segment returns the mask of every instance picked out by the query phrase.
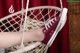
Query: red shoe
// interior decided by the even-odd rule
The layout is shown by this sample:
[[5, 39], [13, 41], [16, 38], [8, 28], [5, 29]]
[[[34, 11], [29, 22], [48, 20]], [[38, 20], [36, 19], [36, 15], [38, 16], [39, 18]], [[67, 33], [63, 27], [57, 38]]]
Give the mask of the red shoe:
[[60, 17], [56, 17], [52, 19], [45, 24], [47, 24], [43, 29], [43, 33], [45, 34], [45, 38], [43, 42], [46, 43], [47, 43], [50, 38], [52, 35], [57, 26], [60, 19], [58, 18]]
[[65, 8], [63, 8], [62, 13], [58, 16], [55, 17], [51, 19], [47, 22], [46, 23], [45, 27], [44, 27], [43, 31], [45, 35], [45, 38], [43, 42], [44, 43], [50, 46], [52, 44], [56, 37], [58, 33], [63, 27], [66, 22], [67, 17], [66, 19], [67, 11], [67, 9]]

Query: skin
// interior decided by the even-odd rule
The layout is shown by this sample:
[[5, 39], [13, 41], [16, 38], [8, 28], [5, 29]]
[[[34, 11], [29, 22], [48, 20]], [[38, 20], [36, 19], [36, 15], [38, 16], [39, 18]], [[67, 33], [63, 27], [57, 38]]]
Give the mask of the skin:
[[[0, 32], [0, 48], [7, 48], [21, 43], [22, 35], [23, 33], [21, 32]], [[42, 29], [36, 29], [36, 30], [25, 32], [24, 33], [25, 34], [24, 37], [24, 43], [31, 41], [42, 41], [44, 39], [44, 35], [42, 31]]]

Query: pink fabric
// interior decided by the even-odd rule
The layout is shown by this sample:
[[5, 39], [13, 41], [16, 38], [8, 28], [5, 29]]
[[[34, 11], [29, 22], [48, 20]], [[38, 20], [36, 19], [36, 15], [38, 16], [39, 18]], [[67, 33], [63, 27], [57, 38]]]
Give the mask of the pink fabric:
[[[69, 53], [69, 36], [68, 32], [69, 34], [68, 27], [68, 19], [66, 23], [66, 24], [62, 30], [60, 32], [56, 38], [52, 46], [49, 48], [48, 53]], [[8, 8], [9, 9], [11, 5], [13, 5], [15, 12], [21, 10], [21, 0], [0, 0], [0, 18], [1, 18], [5, 16], [11, 14], [8, 12]], [[60, 0], [30, 0], [30, 6], [29, 7], [41, 6], [42, 4], [42, 6], [46, 5], [55, 6], [60, 6], [59, 1]], [[66, 7], [67, 7], [67, 3], [66, 0], [62, 0], [63, 2], [63, 6]], [[24, 0], [24, 9], [26, 5], [26, 0]]]

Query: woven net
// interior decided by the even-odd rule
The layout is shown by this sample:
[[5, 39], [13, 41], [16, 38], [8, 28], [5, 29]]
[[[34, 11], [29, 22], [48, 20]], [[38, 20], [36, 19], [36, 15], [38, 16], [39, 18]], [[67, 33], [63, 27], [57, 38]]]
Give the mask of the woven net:
[[25, 12], [25, 9], [23, 14], [22, 15], [21, 11], [15, 13], [5, 17], [1, 19], [0, 24], [0, 31], [3, 32], [7, 32], [18, 31], [22, 31], [23, 27], [24, 18], [25, 18], [26, 16], [26, 25], [24, 26], [26, 26], [25, 29], [26, 30], [30, 30], [34, 29], [39, 28], [44, 25], [45, 25], [46, 29], [47, 29], [47, 28], [49, 24], [49, 23], [53, 21], [53, 19], [56, 19], [56, 15], [57, 17], [60, 12], [59, 10], [55, 10], [50, 8], [42, 8], [38, 9], [40, 8], [36, 9], [38, 8], [31, 10], [31, 8], [28, 12], [28, 16], [27, 18]]

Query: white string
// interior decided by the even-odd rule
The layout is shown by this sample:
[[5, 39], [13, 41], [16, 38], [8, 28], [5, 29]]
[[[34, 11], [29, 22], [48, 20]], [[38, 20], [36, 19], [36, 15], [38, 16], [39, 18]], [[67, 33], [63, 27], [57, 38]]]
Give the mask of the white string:
[[29, 0], [27, 0], [26, 9], [26, 15], [27, 15], [29, 4]]
[[22, 31], [22, 27], [21, 29], [23, 20], [24, 11], [23, 2], [23, 0], [20, 2], [22, 3], [21, 6], [22, 4], [21, 10], [21, 14], [22, 16], [20, 26], [20, 31]]
[[[24, 37], [25, 33], [24, 32], [25, 32], [26, 22], [28, 10], [29, 2], [29, 0], [27, 0], [26, 9], [26, 13], [24, 22], [23, 26], [24, 24], [23, 28], [24, 26], [23, 31], [22, 39], [21, 44], [21, 48], [25, 47], [24, 46], [23, 42], [24, 44]], [[22, 1], [22, 3], [23, 3], [23, 2]]]
[[[23, 0], [22, 1], [22, 8], [21, 10], [22, 16], [20, 28], [22, 26], [23, 16]], [[23, 40], [23, 35], [22, 33], [21, 42], [20, 48], [24, 47]]]
[[62, 0], [60, 0], [60, 5], [62, 9], [63, 7]]
[[24, 9], [23, 6], [23, 0], [22, 1], [22, 9]]

